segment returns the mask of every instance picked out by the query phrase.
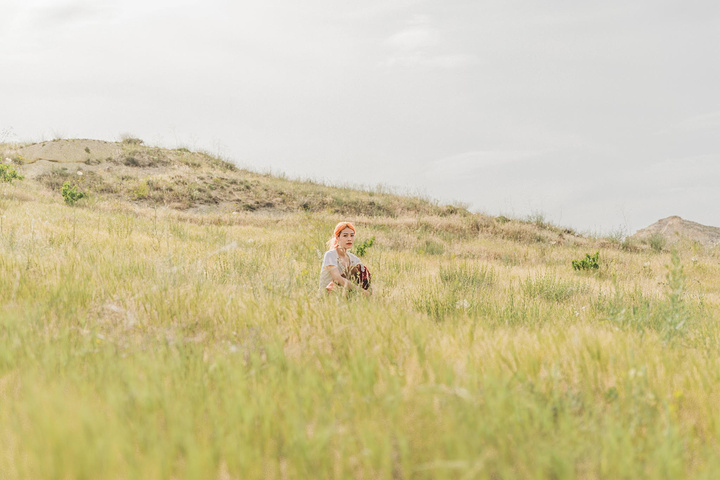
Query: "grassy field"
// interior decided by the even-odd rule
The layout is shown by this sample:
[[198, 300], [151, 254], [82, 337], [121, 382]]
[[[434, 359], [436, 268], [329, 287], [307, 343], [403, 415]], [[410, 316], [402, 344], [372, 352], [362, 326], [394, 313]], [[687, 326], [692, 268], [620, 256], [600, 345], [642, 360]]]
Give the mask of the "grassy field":
[[[421, 214], [353, 216], [361, 240], [377, 237], [364, 259], [373, 272], [374, 296], [319, 295], [317, 281], [324, 243], [339, 217], [334, 211], [217, 211], [201, 214], [121, 198], [94, 196], [72, 208], [38, 182], [27, 180], [0, 185], [0, 479], [346, 479], [561, 479], [716, 478], [720, 467], [720, 327], [719, 252], [684, 244], [675, 255], [610, 239], [583, 238], [544, 223], [500, 219], [431, 207]], [[574, 272], [570, 262], [600, 251], [600, 269]]]

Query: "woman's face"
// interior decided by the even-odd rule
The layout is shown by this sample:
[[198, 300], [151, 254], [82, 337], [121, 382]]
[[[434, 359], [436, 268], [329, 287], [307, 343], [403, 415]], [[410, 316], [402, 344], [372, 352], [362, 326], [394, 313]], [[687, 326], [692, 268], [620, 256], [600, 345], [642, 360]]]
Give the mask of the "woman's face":
[[339, 233], [338, 238], [338, 247], [348, 250], [353, 246], [355, 233], [351, 228], [345, 228]]

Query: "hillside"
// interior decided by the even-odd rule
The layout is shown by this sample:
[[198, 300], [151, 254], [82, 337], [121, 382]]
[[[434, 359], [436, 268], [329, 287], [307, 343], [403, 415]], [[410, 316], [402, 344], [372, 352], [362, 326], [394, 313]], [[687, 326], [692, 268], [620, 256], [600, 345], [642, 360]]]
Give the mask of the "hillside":
[[129, 138], [121, 142], [80, 139], [65, 139], [17, 146], [0, 145], [0, 155], [12, 161], [27, 178], [27, 184], [42, 194], [61, 202], [60, 191], [64, 182], [70, 182], [97, 200], [119, 202], [134, 206], [140, 211], [159, 207], [186, 214], [185, 218], [198, 219], [250, 213], [269, 215], [284, 215], [300, 212], [311, 212], [357, 218], [361, 223], [370, 218], [387, 225], [429, 229], [439, 232], [475, 234], [480, 233], [533, 243], [567, 244], [584, 245], [590, 242], [573, 231], [540, 221], [525, 221], [470, 213], [465, 208], [453, 205], [442, 205], [428, 199], [389, 193], [380, 188], [373, 190], [331, 186], [309, 181], [296, 181], [241, 169], [229, 162], [202, 152], [192, 152], [187, 149], [168, 149], [146, 146], [139, 139]]
[[[720, 389], [720, 265], [717, 249], [680, 245], [675, 253], [611, 239], [586, 238], [543, 222], [490, 217], [420, 199], [289, 180], [242, 170], [207, 154], [150, 148], [136, 142], [113, 143], [78, 140], [0, 148], [25, 178], [0, 183], [0, 477], [4, 479], [320, 479], [712, 479], [720, 468], [720, 426], [716, 412]], [[355, 220], [359, 242], [376, 239], [361, 259], [373, 273], [373, 296], [319, 292], [318, 280], [325, 242], [339, 219]], [[72, 206], [65, 204], [58, 188], [65, 181], [76, 183], [91, 195]], [[597, 264], [579, 261], [597, 253]]]
[[440, 207], [423, 200], [372, 192], [361, 192], [347, 188], [332, 188], [309, 182], [296, 182], [239, 169], [233, 164], [204, 153], [192, 152], [184, 148], [172, 150], [146, 146], [139, 140], [130, 138], [122, 142], [109, 142], [93, 140], [57, 140], [4, 149], [4, 156], [19, 161], [27, 177], [56, 192], [65, 181], [75, 182], [85, 191], [107, 198], [122, 199], [146, 205], [159, 205], [178, 210], [198, 209], [205, 212], [273, 210], [277, 212], [306, 211], [325, 211], [355, 214], [396, 216], [409, 211], [435, 215], [445, 215], [458, 211], [453, 207]]

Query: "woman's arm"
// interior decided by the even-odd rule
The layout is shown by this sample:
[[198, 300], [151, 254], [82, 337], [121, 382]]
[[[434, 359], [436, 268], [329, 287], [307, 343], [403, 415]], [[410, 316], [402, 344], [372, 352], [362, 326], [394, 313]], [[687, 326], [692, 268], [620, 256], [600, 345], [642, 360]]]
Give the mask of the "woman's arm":
[[358, 285], [351, 281], [341, 276], [339, 270], [336, 266], [332, 265], [327, 267], [329, 270], [332, 278], [334, 282], [350, 290], [354, 290], [358, 288]]
[[359, 285], [345, 278], [340, 275], [339, 270], [336, 266], [329, 266], [331, 276], [334, 282], [344, 287], [348, 290], [359, 290], [362, 295], [366, 296], [370, 296], [372, 292], [370, 290], [366, 290], [362, 289]]

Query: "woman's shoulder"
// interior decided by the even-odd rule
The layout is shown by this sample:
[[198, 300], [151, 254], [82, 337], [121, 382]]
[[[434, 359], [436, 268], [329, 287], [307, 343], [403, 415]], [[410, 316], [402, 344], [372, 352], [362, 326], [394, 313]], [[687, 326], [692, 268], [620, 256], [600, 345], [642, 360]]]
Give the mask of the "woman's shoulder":
[[350, 259], [352, 264], [357, 264], [361, 263], [361, 260], [359, 258], [359, 257], [352, 253], [348, 252], [348, 256]]
[[338, 256], [338, 253], [336, 249], [333, 249], [326, 251], [323, 256], [325, 257], [332, 256]]

